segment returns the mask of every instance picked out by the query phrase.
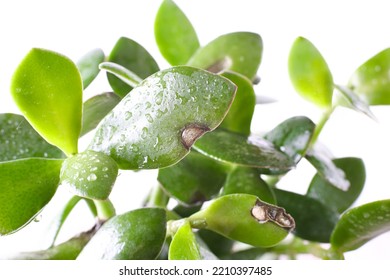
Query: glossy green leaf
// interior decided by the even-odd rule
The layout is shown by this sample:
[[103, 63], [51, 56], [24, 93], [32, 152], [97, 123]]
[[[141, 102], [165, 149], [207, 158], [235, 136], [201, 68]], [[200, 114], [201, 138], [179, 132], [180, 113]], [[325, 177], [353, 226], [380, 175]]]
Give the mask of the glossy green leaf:
[[105, 60], [105, 56], [104, 52], [100, 49], [94, 49], [87, 53], [82, 57], [78, 60], [77, 65], [81, 75], [83, 83], [83, 88], [86, 89], [90, 84], [97, 76], [100, 72], [99, 65], [101, 63]]
[[188, 154], [191, 146], [198, 138], [208, 131], [212, 130], [219, 125], [226, 114], [235, 95], [235, 86], [227, 79], [200, 69], [184, 66], [164, 70], [153, 75], [146, 79], [119, 103], [114, 109], [100, 124], [90, 146], [90, 149], [102, 152], [114, 158], [121, 169], [160, 168], [174, 164]]
[[374, 201], [352, 209], [343, 214], [332, 234], [331, 241], [332, 247], [344, 252], [354, 250], [383, 233], [390, 231], [390, 200]]
[[118, 168], [116, 163], [112, 158], [102, 153], [88, 150], [78, 154], [65, 160], [62, 166], [60, 178], [61, 185], [63, 185], [76, 195], [92, 199], [101, 200], [107, 199], [112, 189], [118, 174]]
[[256, 98], [254, 90], [251, 81], [245, 77], [237, 73], [227, 72], [222, 75], [232, 81], [237, 87], [237, 91], [236, 96], [232, 105], [227, 115], [224, 120], [221, 124], [220, 127], [248, 136], [250, 135], [250, 131], [252, 118], [254, 111], [256, 103]]
[[47, 159], [35, 158], [33, 159], [22, 159], [14, 161], [0, 163], [0, 235], [4, 235], [12, 233], [23, 227], [32, 220], [51, 199], [57, 190], [61, 165], [63, 160], [55, 159]]
[[154, 29], [156, 42], [162, 55], [172, 65], [179, 65], [186, 64], [187, 62], [200, 46], [197, 35], [191, 23], [179, 7], [171, 0], [164, 0], [161, 5], [156, 15]]
[[197, 142], [194, 146], [196, 150], [210, 157], [224, 162], [251, 167], [261, 168], [263, 173], [274, 172], [286, 172], [294, 166], [294, 162], [285, 154], [277, 150], [269, 141], [255, 137], [248, 137], [220, 129], [205, 135], [200, 139]]
[[207, 247], [215, 256], [219, 258], [222, 256], [226, 255], [231, 254], [235, 241], [217, 233], [213, 231], [208, 230], [200, 229], [197, 233], [199, 236], [203, 241]]
[[196, 239], [189, 222], [185, 221], [183, 224], [174, 235], [171, 243], [169, 249], [169, 260], [200, 260], [201, 256], [198, 243], [197, 243]]
[[32, 49], [23, 60], [15, 71], [12, 81], [11, 88], [11, 92], [16, 103], [23, 114], [33, 127], [50, 143], [58, 147], [68, 155], [77, 153], [78, 149], [78, 140], [81, 128], [82, 110], [82, 82], [79, 71], [74, 63], [66, 57], [51, 51], [40, 49]]
[[159, 254], [162, 248], [165, 239], [166, 231], [166, 214], [164, 209], [156, 208], [142, 208], [125, 213], [114, 217], [107, 221], [99, 230], [79, 255], [78, 259], [120, 259], [124, 260], [145, 259], [155, 259]]
[[0, 114], [0, 161], [7, 161], [25, 158], [37, 157], [46, 158], [63, 158], [65, 155], [58, 148], [47, 143], [30, 125], [23, 116], [10, 113]]
[[387, 48], [374, 56], [361, 65], [352, 75], [349, 81], [349, 87], [356, 93], [366, 102], [370, 105], [390, 105], [390, 81], [389, 77], [390, 65], [390, 48]]
[[295, 163], [298, 163], [305, 154], [307, 150], [315, 128], [315, 124], [311, 120], [303, 116], [299, 116], [288, 119], [277, 126], [272, 130], [265, 135], [264, 138], [272, 143], [276, 146], [283, 152], [289, 156], [293, 159]]
[[[147, 51], [147, 50], [136, 42], [128, 38], [121, 37], [117, 42], [108, 57], [108, 61], [116, 63], [128, 69], [133, 72], [138, 76], [143, 79], [160, 70], [156, 62], [153, 58]], [[107, 76], [110, 84], [115, 93], [122, 97], [123, 97], [133, 88], [121, 80], [108, 72]]]
[[330, 242], [330, 236], [338, 220], [338, 214], [329, 207], [323, 204], [319, 201], [315, 199], [295, 193], [278, 189], [274, 190], [279, 205], [294, 217], [296, 223], [296, 227], [294, 233], [296, 235], [307, 240], [326, 243]]
[[320, 175], [316, 174], [310, 184], [307, 194], [307, 196], [311, 197], [320, 201], [324, 204], [341, 214], [353, 204], [360, 194], [364, 186], [366, 175], [364, 164], [362, 160], [358, 158], [341, 158], [333, 160], [334, 164], [344, 172], [346, 177], [350, 184], [350, 187], [345, 191], [339, 189], [333, 186], [323, 179]]
[[296, 91], [304, 98], [321, 107], [332, 107], [333, 85], [333, 78], [326, 62], [321, 54], [315, 46], [308, 40], [302, 37], [298, 37], [293, 44], [289, 55], [288, 64], [288, 68], [291, 81]]
[[314, 147], [314, 149], [310, 149], [307, 153], [305, 157], [313, 166], [317, 171], [320, 176], [329, 183], [335, 187], [343, 191], [347, 191], [350, 186], [350, 182], [348, 181], [344, 172], [342, 169], [337, 167], [330, 155], [328, 155], [325, 151], [321, 151], [318, 147]]
[[159, 170], [158, 179], [162, 186], [169, 194], [182, 203], [189, 205], [198, 204], [211, 199], [213, 196], [217, 195], [224, 183], [226, 178], [226, 172], [225, 167], [216, 161], [195, 152], [191, 152], [183, 160], [172, 166], [165, 168]]
[[121, 101], [119, 96], [111, 92], [107, 92], [109, 93], [104, 93], [93, 97], [84, 102], [83, 107], [83, 122], [82, 129], [80, 135], [82, 136], [94, 129], [95, 129], [101, 120]]
[[224, 195], [236, 193], [243, 193], [250, 194], [254, 195], [258, 197], [263, 201], [268, 203], [275, 204], [276, 202], [275, 196], [271, 188], [261, 179], [259, 170], [254, 168], [243, 167], [237, 166], [230, 172], [228, 176], [225, 184], [220, 195]]
[[133, 72], [121, 65], [116, 63], [110, 62], [104, 62], [99, 65], [99, 68], [108, 72], [114, 75], [128, 85], [132, 87], [132, 88], [137, 86], [142, 80], [140, 77]]
[[205, 69], [216, 73], [229, 70], [239, 73], [245, 76], [250, 80], [254, 79], [260, 64], [262, 55], [263, 45], [260, 35], [248, 32], [236, 32], [223, 35], [217, 38], [198, 50], [189, 61], [188, 65]]
[[219, 198], [215, 200], [205, 209], [189, 217], [192, 224], [203, 223], [204, 228], [214, 231], [231, 239], [239, 241], [258, 247], [267, 247], [274, 246], [285, 238], [290, 230], [294, 227], [294, 221], [291, 216], [284, 211], [284, 209], [262, 202], [255, 196], [247, 194], [231, 194]]

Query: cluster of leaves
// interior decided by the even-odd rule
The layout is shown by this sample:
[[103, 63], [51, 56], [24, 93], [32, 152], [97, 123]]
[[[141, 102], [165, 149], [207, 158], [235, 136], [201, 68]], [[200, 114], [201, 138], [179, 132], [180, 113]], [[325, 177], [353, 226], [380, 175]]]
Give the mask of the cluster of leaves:
[[[360, 158], [333, 158], [318, 148], [317, 139], [325, 123], [337, 106], [346, 106], [372, 117], [370, 105], [390, 105], [389, 89], [390, 49], [383, 51], [358, 67], [347, 86], [336, 85], [325, 60], [313, 44], [305, 38], [298, 38], [292, 46], [288, 65], [292, 83], [298, 93], [324, 110], [324, 118], [316, 125], [306, 116], [291, 117], [260, 137], [250, 133], [251, 122], [256, 103], [254, 85], [262, 54], [262, 39], [257, 33], [239, 32], [223, 35], [202, 47], [190, 21], [172, 0], [163, 0], [155, 20], [155, 38], [162, 54], [172, 67], [162, 71], [145, 48], [129, 38], [120, 38], [108, 56], [99, 49], [89, 52], [77, 64], [60, 54], [42, 49], [32, 49], [17, 68], [12, 81], [11, 92], [23, 115], [0, 114], [0, 235], [11, 234], [28, 224], [52, 198], [59, 185], [75, 194], [59, 214], [50, 249], [19, 254], [14, 258], [35, 259], [209, 259], [240, 259], [259, 258], [269, 252], [276, 257], [310, 253], [320, 258], [343, 258], [343, 253], [358, 248], [373, 238], [390, 229], [390, 200], [379, 201], [349, 209], [364, 188], [365, 168]], [[119, 170], [158, 169], [158, 186], [152, 190], [144, 207], [117, 215], [109, 198]], [[95, 227], [61, 244], [56, 244], [56, 238], [64, 222], [77, 203], [85, 200], [98, 220]], [[307, 159], [317, 170], [305, 195], [279, 189], [276, 185], [282, 177], [302, 161]], [[83, 91], [95, 78], [101, 69], [107, 71], [108, 81], [113, 91], [94, 96], [83, 103]], [[79, 153], [78, 146], [79, 138], [92, 130], [94, 135], [87, 149]], [[245, 243], [251, 247], [237, 251], [236, 243]], [[283, 241], [291, 231], [292, 242]], [[330, 249], [323, 248], [319, 243], [330, 243]]]

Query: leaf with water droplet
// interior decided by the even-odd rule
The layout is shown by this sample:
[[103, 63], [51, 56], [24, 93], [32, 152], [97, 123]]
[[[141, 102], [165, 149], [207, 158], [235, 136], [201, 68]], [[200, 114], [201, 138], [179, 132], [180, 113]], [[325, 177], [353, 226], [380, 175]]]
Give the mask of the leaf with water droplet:
[[46, 142], [31, 126], [23, 116], [10, 113], [0, 114], [0, 161], [7, 161], [25, 158], [63, 158], [66, 156], [58, 148]]
[[65, 160], [61, 170], [61, 177], [60, 181], [63, 186], [67, 187], [70, 191], [76, 195], [92, 199], [103, 200], [108, 198], [118, 174], [118, 168], [116, 162], [108, 156], [98, 152], [88, 150], [78, 154]]
[[169, 253], [168, 260], [198, 260], [202, 259], [199, 246], [191, 227], [189, 222], [186, 219], [183, 224], [177, 231], [174, 235], [172, 239], [171, 243], [169, 247]]
[[343, 252], [350, 251], [357, 249], [376, 237], [386, 232], [390, 231], [390, 200], [381, 200], [359, 206], [351, 209], [344, 213], [337, 224], [331, 236], [331, 243], [332, 247]]
[[33, 127], [50, 143], [58, 147], [68, 155], [74, 154], [78, 152], [78, 140], [81, 129], [82, 113], [82, 82], [80, 74], [76, 66], [71, 60], [64, 56], [48, 50], [34, 48], [27, 54], [14, 73], [11, 86], [11, 93], [16, 103], [23, 114]]
[[[175, 163], [188, 154], [190, 148], [195, 141], [206, 132], [212, 130], [219, 125], [229, 109], [235, 94], [235, 85], [225, 78], [200, 69], [184, 66], [178, 66], [157, 73], [147, 78], [118, 104], [114, 109], [100, 124], [89, 148], [110, 155], [118, 164], [121, 169], [146, 169], [166, 167]], [[209, 94], [214, 96], [210, 102], [205, 103], [202, 97]], [[120, 135], [125, 135], [126, 141], [121, 143]], [[131, 119], [126, 120], [130, 111], [132, 115]], [[157, 96], [161, 101], [156, 103]]]
[[252, 81], [255, 77], [261, 61], [263, 46], [262, 40], [259, 34], [248, 32], [236, 32], [223, 35], [217, 38], [198, 50], [191, 58], [188, 63], [188, 65], [201, 68], [206, 69], [212, 72], [217, 73], [229, 70], [239, 73], [245, 76]]
[[59, 179], [60, 170], [63, 160], [59, 159], [30, 158], [0, 163], [0, 235], [4, 235], [12, 233], [18, 230], [30, 222], [52, 198], [57, 190]]
[[290, 51], [288, 62], [288, 68], [291, 81], [296, 91], [304, 98], [318, 106], [328, 108], [332, 106], [333, 86], [333, 77], [325, 60], [316, 47], [308, 40], [302, 37], [298, 37], [293, 44]]
[[100, 49], [95, 49], [90, 51], [80, 58], [77, 62], [77, 66], [80, 72], [82, 78], [83, 84], [83, 88], [86, 89], [95, 78], [96, 78], [100, 71], [99, 66], [99, 64], [103, 62], [105, 58], [104, 52]]

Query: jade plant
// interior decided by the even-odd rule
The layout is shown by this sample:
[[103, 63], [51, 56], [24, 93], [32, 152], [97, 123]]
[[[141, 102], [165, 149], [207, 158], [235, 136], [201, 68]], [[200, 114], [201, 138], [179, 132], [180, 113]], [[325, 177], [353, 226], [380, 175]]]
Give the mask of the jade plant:
[[[202, 46], [189, 19], [172, 0], [163, 0], [156, 16], [154, 33], [159, 50], [171, 67], [161, 70], [156, 61], [143, 46], [131, 39], [121, 37], [107, 56], [101, 49], [92, 50], [75, 63], [64, 55], [46, 49], [34, 48], [27, 54], [16, 69], [11, 82], [11, 93], [22, 115], [7, 113], [0, 115], [0, 235], [8, 235], [20, 230], [34, 219], [50, 201], [59, 188], [67, 189], [73, 196], [60, 212], [55, 222], [50, 246], [40, 251], [19, 253], [11, 257], [17, 259], [160, 259], [181, 260], [204, 259], [258, 259], [266, 256], [276, 258], [295, 258], [307, 253], [322, 259], [344, 259], [344, 253], [358, 248], [390, 228], [390, 199], [372, 202], [364, 205], [354, 206], [365, 184], [365, 166], [362, 159], [354, 157], [334, 158], [324, 151], [324, 144], [317, 140], [324, 126], [337, 107], [347, 107], [374, 118], [369, 106], [390, 104], [390, 49], [386, 49], [362, 64], [344, 85], [335, 83], [331, 71], [319, 50], [307, 38], [299, 37], [293, 42], [288, 61], [288, 70], [293, 88], [322, 112], [323, 118], [316, 124], [306, 116], [293, 116], [261, 135], [251, 134], [252, 118], [256, 106], [260, 106], [253, 86], [261, 80], [256, 75], [262, 59], [263, 42], [259, 34], [243, 32], [225, 34]], [[140, 171], [144, 169], [158, 169], [156, 184], [140, 208], [117, 214], [110, 197], [120, 170]], [[96, 221], [92, 228], [64, 242], [58, 242], [57, 238], [68, 216], [80, 201], [86, 202]], [[279, 188], [280, 180], [303, 161], [308, 162], [317, 170], [304, 195]], [[101, 71], [105, 71], [112, 91], [92, 96], [83, 96], [83, 92]], [[79, 141], [86, 134], [91, 135], [90, 144], [81, 151]], [[144, 186], [131, 185], [132, 192]]]

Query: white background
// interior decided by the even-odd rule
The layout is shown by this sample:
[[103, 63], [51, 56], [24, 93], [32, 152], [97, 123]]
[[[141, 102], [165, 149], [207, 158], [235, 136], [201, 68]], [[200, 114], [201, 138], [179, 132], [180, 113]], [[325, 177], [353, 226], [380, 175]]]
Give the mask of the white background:
[[[255, 133], [266, 131], [285, 119], [297, 115], [305, 115], [317, 122], [319, 115], [318, 110], [300, 98], [293, 90], [287, 74], [287, 57], [291, 44], [297, 36], [304, 36], [315, 44], [327, 61], [336, 83], [345, 84], [354, 70], [363, 62], [381, 50], [390, 46], [390, 21], [386, 1], [314, 1], [306, 0], [283, 1], [243, 0], [238, 1], [179, 0], [175, 1], [191, 20], [203, 45], [220, 35], [236, 31], [251, 31], [261, 34], [264, 44], [263, 60], [259, 72], [261, 83], [256, 88], [257, 94], [278, 99], [279, 103], [257, 106], [252, 129]], [[108, 54], [118, 38], [124, 36], [134, 39], [144, 46], [157, 60], [161, 69], [169, 66], [160, 55], [155, 44], [153, 31], [154, 17], [161, 2], [157, 0], [147, 1], [114, 0], [106, 1], [76, 1], [15, 0], [0, 2], [0, 112], [18, 112], [10, 97], [9, 86], [12, 74], [20, 61], [33, 46], [57, 51], [76, 61], [86, 52], [98, 47]], [[371, 108], [379, 121], [375, 122], [362, 115], [346, 109], [337, 109], [320, 136], [320, 141], [327, 145], [336, 157], [353, 156], [364, 158], [367, 171], [366, 187], [356, 204], [360, 205], [371, 201], [390, 198], [389, 166], [390, 150], [390, 107], [379, 106]], [[70, 195], [60, 188], [58, 193], [42, 214], [39, 223], [33, 223], [14, 235], [0, 238], [0, 255], [13, 251], [39, 249], [45, 246], [45, 232], [52, 216], [56, 213], [56, 202], [61, 202]], [[148, 189], [156, 184], [156, 171], [138, 172], [124, 172], [118, 179], [118, 185], [114, 190], [111, 197], [119, 212], [139, 207]], [[390, 234], [387, 233], [359, 249], [346, 255], [347, 259], [390, 259]], [[282, 181], [282, 187], [304, 193], [314, 171], [304, 163]], [[89, 216], [84, 220], [85, 208], [80, 207], [80, 213], [71, 217], [65, 228], [64, 239], [81, 230], [89, 228], [93, 222]], [[86, 92], [87, 97], [110, 89], [105, 82], [105, 74], [100, 74], [97, 80]], [[75, 228], [68, 224], [77, 224]]]

